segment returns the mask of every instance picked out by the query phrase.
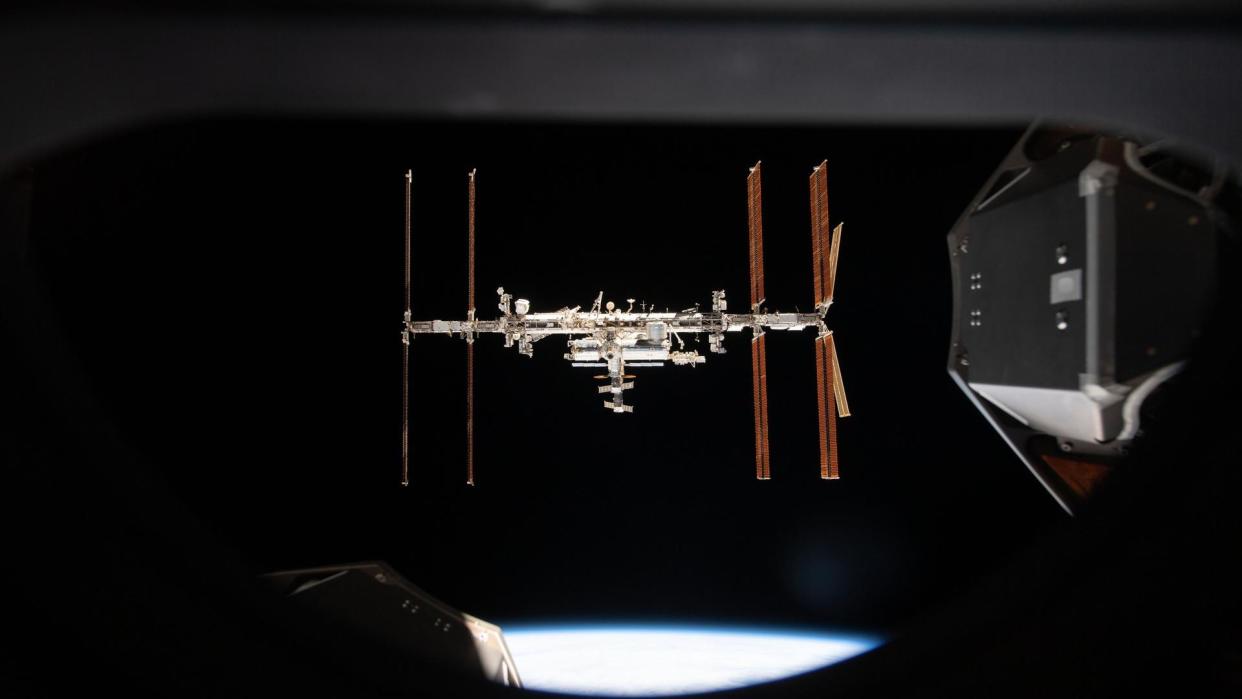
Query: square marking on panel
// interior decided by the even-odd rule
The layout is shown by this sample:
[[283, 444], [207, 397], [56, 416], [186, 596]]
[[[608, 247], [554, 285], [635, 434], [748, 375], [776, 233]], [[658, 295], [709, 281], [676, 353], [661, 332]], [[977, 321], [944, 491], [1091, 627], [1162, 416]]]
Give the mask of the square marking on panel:
[[1050, 304], [1056, 304], [1081, 300], [1083, 296], [1082, 285], [1082, 268], [1053, 273], [1050, 277]]

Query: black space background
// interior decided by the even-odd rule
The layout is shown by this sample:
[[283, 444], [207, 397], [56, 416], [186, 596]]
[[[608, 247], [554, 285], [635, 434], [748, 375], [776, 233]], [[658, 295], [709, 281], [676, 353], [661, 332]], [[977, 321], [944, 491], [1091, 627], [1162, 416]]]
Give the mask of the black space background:
[[[381, 558], [447, 603], [495, 622], [625, 620], [735, 622], [889, 631], [948, 600], [1065, 521], [1065, 516], [954, 386], [945, 370], [952, 305], [944, 235], [1020, 134], [1015, 130], [816, 129], [473, 123], [221, 121], [164, 125], [115, 136], [35, 163], [32, 252], [97, 399], [135, 454], [214, 535], [236, 548], [253, 572]], [[604, 411], [589, 369], [570, 368], [558, 339], [542, 340], [529, 360], [489, 336], [476, 343], [477, 488], [464, 486], [464, 342], [425, 336], [413, 344], [412, 486], [399, 488], [403, 172], [414, 169], [414, 317], [463, 318], [466, 302], [466, 171], [478, 167], [478, 304], [482, 318], [494, 317], [497, 285], [543, 310], [589, 304], [599, 290], [620, 304], [629, 296], [672, 310], [710, 301], [710, 290], [725, 288], [735, 311], [747, 300], [745, 176], [751, 163], [763, 159], [768, 307], [785, 310], [811, 307], [807, 173], [827, 157], [832, 222], [846, 221], [835, 306], [830, 313], [854, 416], [841, 422], [842, 481], [818, 480], [811, 333], [769, 335], [773, 480], [754, 481], [747, 336], [729, 335], [728, 353], [696, 368], [638, 369], [631, 416]]]

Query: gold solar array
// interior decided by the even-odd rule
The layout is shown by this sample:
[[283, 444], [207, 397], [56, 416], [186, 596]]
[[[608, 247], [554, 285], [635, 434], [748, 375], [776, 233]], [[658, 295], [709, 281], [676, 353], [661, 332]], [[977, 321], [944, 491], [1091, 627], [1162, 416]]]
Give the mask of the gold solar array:
[[[752, 344], [752, 377], [754, 412], [756, 479], [770, 480], [767, 395], [766, 358], [766, 344], [763, 332], [756, 326]], [[748, 218], [750, 262], [750, 296], [752, 313], [758, 313], [765, 299], [763, 261], [761, 162], [750, 169], [747, 182], [748, 190]]]
[[752, 379], [754, 394], [754, 410], [756, 478], [762, 480], [770, 480], [769, 450], [767, 428], [768, 422], [765, 343], [764, 336], [760, 335], [752, 341]]
[[839, 365], [838, 354], [835, 348], [835, 341], [830, 334], [828, 343], [831, 350], [832, 380], [833, 394], [835, 398], [838, 416], [843, 417], [849, 417], [851, 414], [843, 384], [842, 374]]
[[[403, 332], [403, 369], [402, 392], [403, 424], [402, 447], [402, 486], [409, 485], [409, 375], [409, 333], [407, 327]], [[404, 258], [404, 275], [405, 319], [408, 324], [412, 312], [411, 287], [411, 193], [412, 171], [406, 171], [405, 176]]]
[[837, 456], [834, 448], [829, 452], [829, 420], [832, 419], [832, 435], [835, 439], [835, 418], [830, 418], [831, 410], [825, 400], [832, 401], [832, 396], [825, 389], [825, 353], [824, 342], [822, 338], [817, 338], [815, 342], [816, 370], [816, 377], [820, 470], [820, 478], [825, 479], [838, 477], [838, 471]]
[[756, 309], [765, 300], [763, 261], [762, 199], [761, 176], [761, 162], [757, 162], [750, 170], [747, 181], [748, 191], [748, 221], [750, 260], [750, 285], [751, 295], [750, 304], [752, 309]]
[[817, 383], [817, 395], [819, 402], [819, 446], [821, 465], [821, 479], [839, 479], [839, 466], [837, 444], [837, 404], [835, 391], [826, 387], [832, 382], [835, 372], [831, 356], [833, 351], [832, 336], [829, 335], [816, 339]]
[[[826, 332], [816, 339], [816, 387], [819, 433], [820, 476], [824, 479], [839, 479], [839, 462], [837, 440], [837, 418], [850, 416], [845, 394], [832, 333]], [[825, 312], [833, 300], [837, 262], [843, 225], [839, 224], [830, 230], [827, 183], [827, 162], [823, 161], [813, 169], [809, 179], [814, 296], [816, 307]]]
[[815, 303], [817, 306], [826, 302], [829, 294], [825, 291], [831, 284], [831, 274], [824, 253], [828, 247], [824, 238], [827, 234], [829, 217], [828, 208], [826, 168], [825, 160], [813, 170], [809, 179], [810, 193], [810, 206], [812, 237], [813, 274]]

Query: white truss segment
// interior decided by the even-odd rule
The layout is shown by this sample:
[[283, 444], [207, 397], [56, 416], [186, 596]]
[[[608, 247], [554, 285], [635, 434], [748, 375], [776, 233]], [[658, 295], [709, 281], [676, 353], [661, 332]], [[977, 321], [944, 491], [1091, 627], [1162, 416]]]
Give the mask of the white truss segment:
[[697, 306], [679, 312], [646, 310], [634, 312], [632, 302], [624, 312], [611, 302], [604, 303], [602, 292], [585, 312], [579, 306], [551, 312], [517, 312], [529, 310], [529, 302], [524, 299], [512, 304], [512, 295], [499, 290], [501, 316], [493, 320], [482, 320], [469, 316], [464, 320], [406, 321], [406, 331], [412, 335], [441, 334], [471, 339], [482, 334], [502, 334], [505, 347], [517, 346], [519, 352], [531, 356], [535, 342], [550, 336], [564, 336], [568, 345], [563, 357], [576, 367], [607, 367], [610, 384], [599, 389], [615, 396], [607, 407], [615, 412], [632, 412], [633, 408], [623, 403], [622, 393], [635, 385], [623, 380], [625, 366], [659, 367], [669, 364], [694, 367], [707, 361], [707, 357], [694, 350], [686, 350], [686, 336], [708, 335], [708, 351], [722, 354], [724, 334], [750, 330], [760, 334], [769, 330], [800, 330], [810, 327], [821, 328], [822, 321], [819, 313], [726, 313], [725, 292], [713, 291], [712, 311], [700, 311]]

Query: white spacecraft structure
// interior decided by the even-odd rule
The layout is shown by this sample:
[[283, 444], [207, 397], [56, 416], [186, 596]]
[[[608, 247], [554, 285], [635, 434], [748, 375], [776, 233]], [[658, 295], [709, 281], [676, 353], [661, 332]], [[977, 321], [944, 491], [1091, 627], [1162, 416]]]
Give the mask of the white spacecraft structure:
[[710, 311], [696, 306], [675, 312], [653, 310], [644, 305], [636, 310], [630, 297], [624, 310], [600, 293], [586, 312], [579, 305], [550, 312], [532, 312], [530, 301], [497, 288], [499, 316], [492, 321], [477, 318], [475, 302], [475, 225], [476, 171], [468, 174], [468, 284], [466, 316], [463, 320], [413, 320], [411, 297], [411, 227], [410, 210], [412, 171], [407, 171], [405, 198], [405, 309], [403, 325], [403, 417], [402, 486], [409, 485], [409, 347], [416, 335], [447, 335], [465, 339], [467, 352], [467, 484], [475, 485], [473, 424], [474, 410], [473, 344], [480, 335], [501, 334], [505, 347], [516, 347], [520, 355], [533, 356], [534, 344], [550, 336], [565, 336], [568, 345], [564, 357], [573, 366], [605, 370], [594, 377], [608, 382], [596, 388], [604, 396], [603, 407], [615, 413], [633, 413], [634, 407], [625, 400], [625, 393], [634, 388], [635, 375], [626, 373], [628, 369], [673, 365], [694, 367], [707, 361], [707, 356], [686, 348], [685, 336], [707, 335], [709, 353], [725, 353], [725, 334], [751, 332], [756, 479], [770, 480], [765, 332], [815, 328], [816, 369], [821, 479], [839, 479], [836, 419], [850, 415], [832, 333], [824, 321], [832, 304], [842, 225], [829, 229], [826, 160], [815, 166], [809, 177], [815, 313], [770, 313], [765, 307], [762, 216], [761, 163], [750, 168], [748, 178], [750, 297], [749, 313], [729, 313], [724, 289], [712, 291]]

